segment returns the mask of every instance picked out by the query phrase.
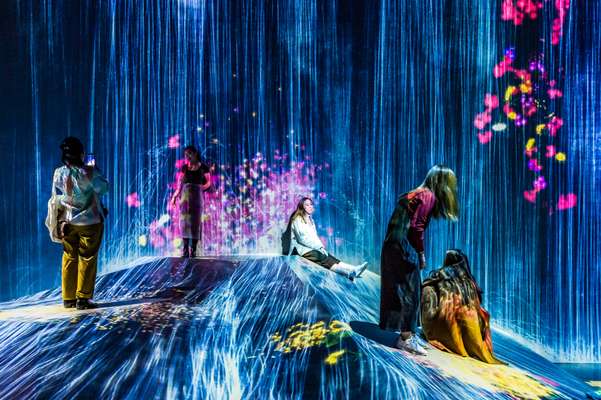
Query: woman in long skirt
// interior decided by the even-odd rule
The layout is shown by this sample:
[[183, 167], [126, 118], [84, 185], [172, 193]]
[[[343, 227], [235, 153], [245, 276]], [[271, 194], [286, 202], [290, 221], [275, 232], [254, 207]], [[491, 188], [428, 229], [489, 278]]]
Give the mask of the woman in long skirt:
[[435, 165], [430, 170], [421, 185], [400, 197], [388, 225], [381, 255], [381, 287], [380, 328], [400, 332], [396, 347], [425, 356], [426, 351], [418, 342], [415, 334], [418, 324], [421, 282], [420, 271], [427, 265], [424, 250], [424, 232], [428, 225], [431, 217], [456, 220], [459, 213], [456, 191], [457, 183], [454, 172], [445, 166]]
[[199, 152], [195, 146], [190, 145], [184, 149], [185, 163], [182, 169], [177, 183], [177, 187], [172, 199], [172, 204], [175, 205], [179, 197], [180, 223], [180, 229], [183, 242], [183, 257], [195, 257], [197, 244], [202, 238], [203, 192], [211, 186], [209, 167], [200, 161], [200, 156]]

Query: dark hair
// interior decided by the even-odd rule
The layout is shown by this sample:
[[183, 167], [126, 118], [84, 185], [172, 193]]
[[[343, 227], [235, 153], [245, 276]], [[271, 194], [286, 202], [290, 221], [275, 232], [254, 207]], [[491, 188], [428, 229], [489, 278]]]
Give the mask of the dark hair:
[[[467, 257], [463, 251], [456, 249], [450, 249], [446, 251], [443, 267], [454, 266], [463, 268], [469, 278], [474, 284], [479, 300], [482, 301], [482, 290], [477, 283], [477, 282], [472, 274], [469, 262]], [[468, 297], [464, 293], [464, 299]]]
[[459, 205], [457, 199], [457, 180], [453, 170], [441, 164], [437, 164], [430, 169], [421, 187], [425, 187], [431, 190], [434, 194], [436, 198], [435, 206], [432, 214], [434, 218], [443, 218], [457, 221], [459, 214]]
[[184, 153], [187, 151], [193, 152], [196, 156], [197, 160], [200, 161], [201, 159], [200, 153], [196, 146], [194, 145], [189, 145], [184, 148]]
[[81, 155], [84, 153], [84, 147], [82, 143], [77, 137], [69, 136], [62, 141], [60, 145], [60, 149], [62, 150], [62, 162], [67, 165], [74, 165], [80, 167], [84, 165]]

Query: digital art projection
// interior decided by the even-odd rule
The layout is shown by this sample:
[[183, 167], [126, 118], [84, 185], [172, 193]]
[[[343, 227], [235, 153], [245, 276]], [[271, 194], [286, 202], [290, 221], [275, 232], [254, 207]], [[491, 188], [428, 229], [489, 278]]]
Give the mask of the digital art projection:
[[[558, 151], [554, 140], [563, 124], [562, 118], [555, 113], [559, 111], [554, 101], [560, 99], [564, 96], [554, 75], [561, 79], [565, 73], [560, 66], [556, 71], [547, 71], [544, 52], [532, 55], [524, 68], [515, 67], [517, 47], [508, 47], [505, 51], [502, 59], [493, 69], [494, 78], [499, 79], [504, 77], [508, 83], [502, 91], [503, 106], [501, 108], [498, 95], [487, 93], [484, 99], [485, 111], [477, 115], [473, 124], [478, 130], [478, 138], [481, 144], [489, 143], [494, 133], [501, 133], [507, 130], [509, 124], [522, 129], [520, 133], [526, 132], [531, 134], [525, 145], [524, 153], [527, 158], [527, 168], [534, 174], [532, 184], [523, 194], [525, 199], [532, 203], [537, 203], [537, 197], [540, 192], [547, 188], [546, 171], [551, 169], [551, 163], [565, 163], [567, 158], [565, 152]], [[523, 24], [525, 16], [533, 20], [537, 19], [539, 10], [546, 4], [542, 2], [517, 1], [515, 5], [510, 1], [504, 1], [502, 7], [503, 11], [501, 18], [519, 26]], [[557, 0], [553, 4], [556, 10], [556, 17], [553, 21], [550, 41], [553, 47], [559, 45], [570, 6], [570, 1]], [[551, 215], [555, 210], [560, 211], [575, 207], [577, 202], [577, 195], [571, 192], [563, 194], [559, 193], [559, 197], [555, 204], [545, 201], [545, 205]], [[550, 38], [543, 36], [537, 44], [541, 44]], [[500, 109], [498, 116], [492, 113], [495, 109]], [[550, 8], [550, 1], [545, 5]]]
[[[601, 265], [601, 2], [580, 0], [384, 0], [328, 1], [306, 0], [108, 0], [104, 1], [8, 0], [0, 2], [0, 170], [2, 222], [0, 236], [0, 398], [343, 398], [595, 398], [601, 385]], [[415, 356], [394, 348], [395, 335], [379, 330], [380, 258], [387, 225], [399, 197], [421, 184], [431, 166], [441, 163], [455, 170], [460, 213], [457, 222], [433, 219], [425, 233], [426, 270], [421, 271], [422, 281], [442, 265], [447, 249], [461, 249], [481, 290], [481, 308], [490, 314], [493, 354], [502, 364], [487, 364], [429, 347], [428, 356]], [[102, 200], [106, 210], [94, 299], [102, 307], [90, 311], [63, 308], [61, 293], [61, 245], [51, 241], [45, 222], [55, 169], [62, 165], [60, 143], [68, 136], [78, 137], [110, 184]], [[301, 197], [313, 198], [317, 235], [328, 251], [352, 265], [367, 259], [368, 271], [353, 281], [299, 257], [282, 255], [282, 234]], [[182, 258], [186, 215], [171, 201], [183, 177], [187, 145], [197, 146], [210, 178], [210, 187], [202, 195], [202, 238], [196, 258]], [[567, 374], [559, 365], [572, 365], [570, 371], [594, 371], [585, 376]]]
[[[204, 207], [202, 219], [203, 245], [204, 252], [208, 254], [225, 254], [272, 253], [278, 250], [282, 233], [286, 226], [288, 217], [296, 207], [300, 197], [308, 195], [315, 198], [315, 203], [319, 205], [319, 200], [327, 199], [326, 192], [314, 193], [316, 177], [319, 173], [328, 171], [330, 165], [314, 165], [308, 156], [302, 158], [298, 161], [291, 161], [288, 154], [280, 154], [279, 150], [275, 150], [272, 158], [274, 163], [269, 163], [261, 153], [257, 153], [249, 160], [244, 159], [241, 165], [213, 165], [210, 170], [213, 190], [204, 194]], [[180, 252], [182, 245], [179, 221], [182, 217], [179, 207], [169, 203], [166, 207], [167, 212], [149, 224], [147, 233], [142, 233], [138, 238], [138, 245], [144, 248], [148, 245], [162, 253]], [[127, 194], [126, 200], [129, 207], [139, 208], [143, 206], [137, 192]], [[341, 245], [342, 238], [333, 237], [333, 228], [326, 226], [324, 242], [331, 238], [336, 244]], [[176, 136], [170, 138], [168, 147], [174, 149], [180, 147]], [[174, 170], [180, 171], [186, 160], [178, 159], [174, 164]], [[172, 197], [176, 182], [169, 184], [168, 198]], [[175, 180], [182, 176], [183, 172], [177, 172]]]

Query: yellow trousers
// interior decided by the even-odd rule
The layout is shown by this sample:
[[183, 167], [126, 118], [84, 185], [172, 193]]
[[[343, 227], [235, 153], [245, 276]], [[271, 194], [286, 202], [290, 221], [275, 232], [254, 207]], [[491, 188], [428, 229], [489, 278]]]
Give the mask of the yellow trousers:
[[62, 260], [62, 294], [63, 300], [74, 300], [77, 298], [84, 298], [88, 299], [92, 298], [94, 290], [97, 267], [97, 259], [103, 232], [103, 222], [98, 224], [83, 226], [71, 225], [67, 225], [65, 231], [65, 235], [62, 242], [64, 250]]

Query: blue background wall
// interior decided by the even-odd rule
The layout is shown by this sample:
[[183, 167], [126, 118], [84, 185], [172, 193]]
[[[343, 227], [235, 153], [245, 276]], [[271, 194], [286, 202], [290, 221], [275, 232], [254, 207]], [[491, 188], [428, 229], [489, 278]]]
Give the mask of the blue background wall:
[[[31, 0], [3, 2], [0, 30], [0, 105], [0, 176], [2, 225], [0, 229], [0, 298], [8, 299], [56, 286], [60, 283], [60, 247], [51, 243], [43, 225], [53, 169], [60, 164], [59, 142], [68, 134], [82, 137], [113, 185], [106, 204], [110, 209], [101, 264], [103, 270], [151, 251], [137, 246], [135, 239], [164, 210], [168, 183], [173, 179], [172, 163], [180, 153], [166, 149], [167, 138], [179, 133], [182, 142], [200, 144], [206, 157], [216, 162], [236, 164], [260, 151], [270, 157], [277, 148], [297, 160], [309, 155], [315, 163], [330, 163], [330, 172], [319, 175], [316, 190], [329, 194], [319, 205], [319, 221], [345, 239], [342, 244], [329, 244], [335, 253], [352, 260], [369, 259], [377, 272], [380, 242], [397, 196], [420, 183], [431, 164], [443, 162], [457, 171], [462, 212], [459, 223], [433, 222], [427, 234], [427, 254], [432, 266], [439, 264], [447, 247], [461, 247], [469, 256], [495, 323], [535, 341], [563, 361], [601, 361], [599, 345], [601, 308], [599, 166], [601, 154], [601, 69], [601, 2], [572, 1], [560, 45], [552, 47], [549, 40], [555, 9], [547, 0], [539, 17], [518, 27], [501, 20], [501, 1], [359, 1], [353, 2], [296, 0], [216, 2], [188, 0], [91, 1]], [[503, 96], [501, 83], [491, 73], [509, 45], [525, 56], [542, 51], [548, 69], [565, 92], [554, 111], [565, 120], [556, 141], [569, 157], [562, 166], [548, 169], [549, 186], [536, 205], [525, 201], [522, 194], [532, 180], [522, 151], [532, 129], [511, 127], [485, 146], [479, 142], [473, 122], [488, 91]], [[576, 208], [550, 213], [546, 202], [571, 190], [579, 196]], [[144, 200], [144, 208], [129, 208], [123, 199], [136, 190]]]

